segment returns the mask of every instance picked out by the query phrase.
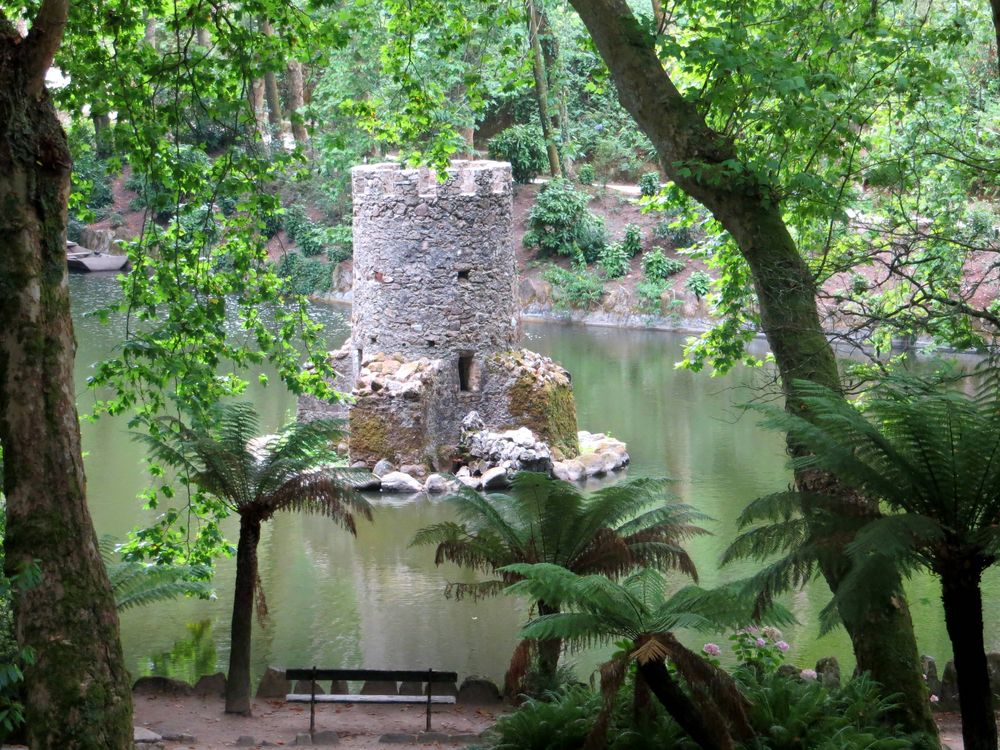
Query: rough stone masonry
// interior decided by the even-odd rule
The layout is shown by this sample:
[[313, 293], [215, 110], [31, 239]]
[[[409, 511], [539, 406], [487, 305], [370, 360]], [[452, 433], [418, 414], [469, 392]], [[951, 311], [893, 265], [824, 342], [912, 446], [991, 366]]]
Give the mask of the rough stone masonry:
[[[378, 461], [451, 473], [468, 466], [477, 474], [487, 471], [483, 457], [469, 453], [477, 444], [462, 422], [473, 411], [482, 429], [500, 434], [525, 427], [550, 450], [553, 462], [571, 460], [580, 453], [570, 373], [549, 358], [517, 347], [520, 332], [512, 226], [512, 185], [510, 164], [491, 161], [453, 161], [442, 183], [431, 170], [387, 163], [352, 168], [354, 267], [354, 288], [351, 338], [342, 350], [333, 354], [346, 378], [336, 386], [351, 387], [354, 400], [348, 409], [350, 461], [373, 468]], [[300, 418], [318, 412], [314, 403], [300, 405]]]

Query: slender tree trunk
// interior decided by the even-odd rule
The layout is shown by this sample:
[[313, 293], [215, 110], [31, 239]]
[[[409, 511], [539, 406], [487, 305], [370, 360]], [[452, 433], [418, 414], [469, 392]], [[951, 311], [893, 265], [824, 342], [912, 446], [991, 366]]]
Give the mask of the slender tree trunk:
[[303, 72], [302, 64], [296, 60], [290, 60], [287, 66], [288, 108], [292, 131], [295, 142], [301, 146], [307, 145], [309, 140], [308, 133], [304, 123], [302, 112], [304, 105], [304, 95]]
[[538, 9], [534, 0], [525, 0], [529, 40], [532, 51], [532, 58], [536, 97], [539, 111], [539, 115], [549, 161], [551, 176], [557, 178], [563, 176], [556, 140], [558, 130], [551, 116], [548, 88], [548, 80], [540, 38], [540, 22]]
[[981, 589], [981, 571], [970, 567], [957, 569], [941, 575], [943, 604], [947, 629], [953, 648], [962, 721], [962, 735], [965, 750], [997, 750], [998, 736], [983, 633], [983, 615]]
[[92, 105], [92, 120], [95, 131], [96, 153], [99, 158], [106, 158], [111, 155], [113, 148], [113, 135], [111, 129], [111, 124], [110, 117], [108, 112], [97, 109]]
[[[268, 120], [271, 125], [276, 126], [280, 126], [282, 122], [281, 99], [278, 86], [277, 75], [273, 70], [267, 70], [264, 75], [264, 87], [268, 110]], [[263, 20], [261, 23], [262, 30], [266, 36], [273, 36], [274, 32], [273, 28], [269, 21]]]
[[236, 574], [230, 643], [230, 657], [226, 688], [226, 713], [251, 715], [251, 642], [255, 584], [257, 576], [257, 547], [260, 539], [261, 523], [256, 517], [247, 514], [240, 517], [240, 531], [237, 552]]
[[0, 379], [0, 442], [4, 450], [4, 490], [7, 505], [6, 568], [8, 575], [36, 562], [42, 577], [38, 585], [15, 595], [15, 635], [20, 646], [33, 648], [36, 661], [24, 671], [24, 696], [29, 744], [34, 749], [132, 749], [131, 692], [120, 645], [117, 613], [87, 506], [73, 374], [75, 347], [67, 284], [65, 235], [71, 166], [65, 135], [44, 86], [44, 77], [62, 37], [69, 3], [44, 0], [25, 40], [0, 15]]
[[148, 12], [144, 14], [144, 41], [152, 47], [156, 48], [156, 19]]
[[[785, 223], [773, 189], [759, 181], [750, 166], [734, 178], [730, 165], [740, 163], [735, 147], [725, 136], [710, 129], [694, 104], [683, 98], [665, 71], [656, 54], [654, 37], [647, 33], [624, 0], [571, 0], [589, 31], [613, 77], [621, 103], [653, 143], [667, 175], [687, 193], [707, 207], [734, 238], [751, 270], [760, 308], [761, 322], [777, 364], [789, 411], [800, 412], [803, 407], [793, 383], [799, 378], [839, 389], [840, 381], [835, 358], [818, 319], [813, 278]], [[891, 717], [912, 731], [937, 732], [923, 690], [915, 640], [908, 608], [901, 593], [875, 605], [861, 616], [845, 615], [845, 625], [855, 647], [858, 664], [886, 688], [902, 695]], [[831, 588], [835, 591], [848, 561], [845, 556], [822, 570]]]
[[995, 35], [998, 80], [1000, 80], [1000, 0], [990, 0], [991, 5], [992, 17]]
[[566, 165], [565, 147], [568, 142], [568, 127], [566, 121], [566, 102], [558, 40], [550, 25], [547, 11], [542, 3], [533, 1], [534, 8], [537, 15], [537, 32], [543, 60], [543, 68], [547, 84], [552, 137], [557, 140], [557, 156], [559, 160], [561, 174], [565, 177], [567, 172]]
[[663, 661], [650, 661], [638, 664], [638, 672], [652, 693], [692, 740], [705, 750], [732, 750], [734, 744], [719, 719], [713, 728], [680, 686], [671, 676]]
[[[554, 684], [561, 652], [562, 640], [556, 638], [538, 641], [538, 647], [539, 669], [541, 673], [550, 684]], [[549, 605], [543, 601], [537, 602], [539, 616], [559, 613], [559, 607]]]

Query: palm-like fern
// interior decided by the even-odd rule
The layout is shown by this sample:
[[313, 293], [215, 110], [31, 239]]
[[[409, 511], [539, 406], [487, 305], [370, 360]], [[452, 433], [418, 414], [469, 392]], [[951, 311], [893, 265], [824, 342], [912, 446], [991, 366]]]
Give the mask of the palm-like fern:
[[250, 650], [254, 594], [258, 594], [258, 612], [262, 606], [256, 551], [262, 523], [279, 511], [297, 511], [318, 513], [332, 519], [351, 533], [356, 533], [355, 513], [371, 519], [370, 506], [353, 488], [367, 477], [367, 473], [337, 467], [338, 456], [332, 447], [342, 435], [339, 423], [333, 420], [317, 420], [307, 424], [293, 423], [268, 440], [259, 438], [259, 420], [252, 404], [234, 403], [218, 407], [204, 427], [190, 427], [171, 417], [161, 418], [155, 434], [142, 436], [154, 457], [185, 472], [192, 483], [218, 499], [241, 517], [226, 699], [226, 712], [247, 714], [250, 710]]
[[[519, 577], [503, 567], [519, 563], [551, 563], [581, 574], [595, 573], [615, 577], [643, 567], [680, 570], [696, 579], [696, 567], [681, 543], [691, 536], [708, 533], [694, 522], [706, 518], [688, 505], [667, 503], [668, 480], [645, 478], [616, 483], [588, 495], [575, 486], [540, 473], [522, 472], [513, 477], [511, 494], [483, 495], [466, 488], [453, 498], [460, 521], [437, 524], [418, 531], [410, 545], [436, 545], [435, 564], [447, 561], [494, 576], [482, 582], [449, 584], [446, 593], [474, 597], [496, 595]], [[516, 692], [528, 663], [528, 642], [523, 642], [514, 653], [506, 681], [508, 692]], [[539, 645], [540, 668], [546, 673], [554, 675], [558, 662], [561, 640], [554, 638]], [[535, 602], [540, 615], [558, 611], [560, 598], [554, 590], [548, 598], [536, 597]]]
[[[636, 706], [641, 705], [641, 689], [646, 685], [690, 736], [705, 749], [733, 748], [734, 737], [745, 741], [753, 734], [746, 716], [747, 704], [730, 675], [682, 645], [671, 632], [679, 627], [714, 631], [746, 623], [753, 603], [742, 588], [727, 587], [706, 591], [690, 585], [668, 597], [666, 580], [658, 570], [640, 569], [618, 582], [601, 575], [580, 576], [559, 566], [547, 564], [511, 565], [503, 572], [521, 577], [508, 591], [537, 598], [557, 597], [569, 611], [539, 616], [528, 623], [522, 630], [523, 637], [542, 640], [560, 638], [577, 647], [626, 639], [630, 645], [600, 668], [604, 707], [586, 747], [601, 747], [614, 699], [626, 676], [628, 665], [634, 661], [638, 669]], [[792, 618], [781, 608], [771, 611], [771, 621], [788, 622]], [[686, 693], [666, 668], [667, 659], [688, 688]]]
[[[955, 654], [966, 748], [996, 750], [997, 738], [984, 646], [980, 578], [985, 569], [996, 563], [1000, 542], [1000, 392], [993, 383], [971, 396], [941, 386], [938, 382], [896, 377], [875, 388], [860, 410], [822, 387], [805, 383], [796, 385], [813, 417], [812, 422], [784, 412], [770, 411], [766, 424], [787, 432], [810, 452], [792, 461], [795, 469], [824, 469], [861, 494], [881, 501], [879, 514], [848, 514], [830, 498], [785, 492], [755, 501], [742, 513], [743, 526], [757, 525], [740, 535], [727, 553], [727, 559], [746, 556], [761, 560], [781, 551], [786, 555], [765, 567], [753, 581], [765, 601], [778, 591], [799, 585], [811, 575], [815, 565], [833, 546], [851, 540], [846, 548], [852, 561], [834, 600], [823, 615], [828, 628], [837, 609], [865, 607], [870, 596], [885, 594], [892, 570], [930, 569], [941, 581], [946, 623]], [[807, 528], [800, 513], [804, 504], [820, 511], [828, 522]]]
[[213, 594], [209, 581], [210, 571], [206, 565], [159, 565], [118, 559], [115, 554], [115, 539], [105, 535], [99, 542], [101, 555], [108, 575], [117, 609], [121, 611], [183, 596], [207, 598]]

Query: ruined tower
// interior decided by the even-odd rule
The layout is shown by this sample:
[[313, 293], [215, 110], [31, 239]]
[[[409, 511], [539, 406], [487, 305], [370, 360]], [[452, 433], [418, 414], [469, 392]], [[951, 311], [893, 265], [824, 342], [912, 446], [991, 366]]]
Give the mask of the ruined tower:
[[350, 365], [354, 378], [354, 401], [349, 410], [351, 460], [372, 465], [382, 457], [398, 464], [417, 464], [439, 470], [453, 470], [460, 461], [462, 421], [472, 411], [477, 411], [486, 427], [495, 431], [526, 427], [565, 458], [577, 455], [576, 416], [569, 373], [546, 357], [517, 348], [519, 333], [515, 262], [511, 223], [512, 188], [510, 164], [490, 161], [456, 161], [448, 168], [448, 179], [440, 183], [432, 170], [406, 168], [394, 163], [358, 166], [352, 170], [353, 203], [354, 281]]

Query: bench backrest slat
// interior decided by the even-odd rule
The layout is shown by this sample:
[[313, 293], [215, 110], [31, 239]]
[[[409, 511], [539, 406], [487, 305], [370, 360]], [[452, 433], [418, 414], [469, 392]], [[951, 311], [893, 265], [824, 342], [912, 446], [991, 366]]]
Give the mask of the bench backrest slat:
[[299, 668], [285, 670], [285, 680], [335, 680], [358, 681], [380, 680], [391, 681], [432, 682], [436, 683], [457, 682], [457, 672], [452, 672], [420, 670], [383, 670], [361, 669], [320, 669]]

